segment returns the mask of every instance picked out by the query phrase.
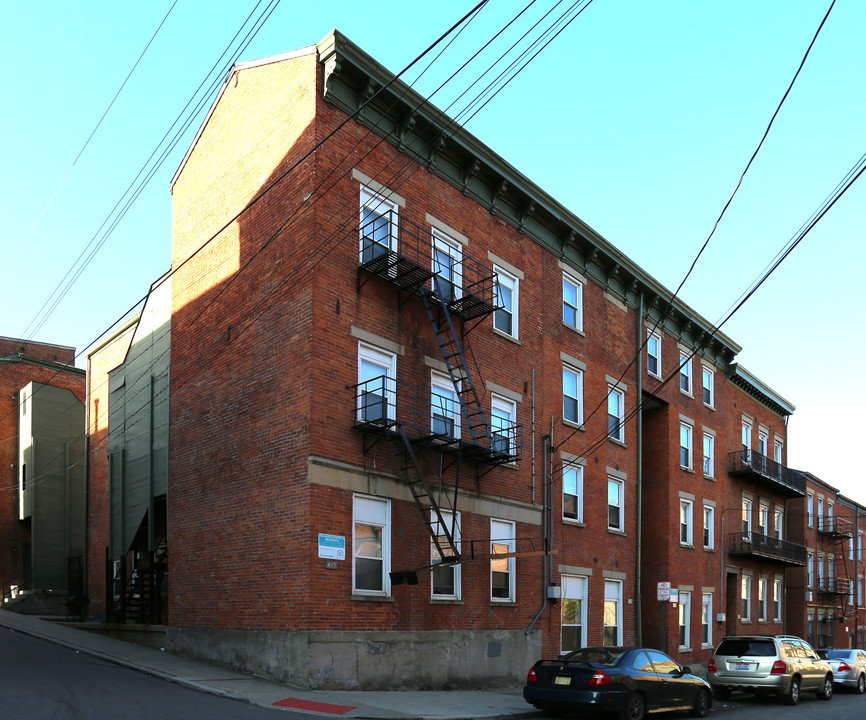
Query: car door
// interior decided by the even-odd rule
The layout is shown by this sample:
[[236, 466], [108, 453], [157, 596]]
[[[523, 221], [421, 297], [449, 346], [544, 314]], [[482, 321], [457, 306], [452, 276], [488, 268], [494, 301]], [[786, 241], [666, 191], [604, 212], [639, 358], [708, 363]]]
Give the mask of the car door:
[[658, 687], [659, 691], [657, 708], [661, 709], [681, 707], [687, 704], [684, 695], [685, 683], [680, 680], [682, 676], [682, 668], [671, 658], [658, 650], [648, 650], [647, 652], [653, 664], [656, 673], [659, 679]]
[[797, 648], [802, 681], [801, 686], [803, 690], [813, 691], [818, 689], [823, 685], [824, 670], [819, 663], [819, 659], [817, 655], [808, 643], [801, 641], [796, 641], [793, 643]]
[[657, 672], [653, 663], [650, 659], [649, 653], [654, 652], [640, 649], [634, 652], [631, 664], [633, 676], [637, 690], [641, 692], [646, 700], [648, 710], [652, 711], [660, 707], [660, 703], [664, 703], [665, 693], [663, 686], [664, 680]]

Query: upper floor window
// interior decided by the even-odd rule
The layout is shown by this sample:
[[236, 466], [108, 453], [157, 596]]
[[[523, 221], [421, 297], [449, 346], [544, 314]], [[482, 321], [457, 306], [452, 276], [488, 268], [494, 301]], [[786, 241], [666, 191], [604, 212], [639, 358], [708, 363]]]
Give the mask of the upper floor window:
[[714, 436], [708, 433], [704, 433], [703, 438], [703, 472], [704, 476], [710, 478], [714, 477]]
[[714, 372], [706, 366], [702, 366], [702, 398], [704, 404], [710, 407], [714, 407]]
[[751, 423], [744, 421], [742, 425], [742, 443], [745, 461], [749, 463], [750, 459], [749, 455], [752, 442], [752, 427]]
[[563, 518], [581, 522], [583, 521], [583, 479], [584, 469], [582, 465], [570, 464], [563, 464]]
[[462, 245], [435, 228], [432, 231], [433, 245], [432, 249], [433, 288], [437, 296], [444, 302], [452, 302], [462, 296]]
[[582, 298], [583, 288], [583, 284], [569, 274], [563, 273], [563, 322], [568, 326], [579, 331], [583, 330], [582, 322], [583, 302]]
[[396, 203], [362, 185], [360, 199], [360, 255], [362, 263], [367, 263], [391, 251], [396, 251], [397, 247], [398, 207]]
[[460, 402], [454, 385], [449, 376], [435, 372], [431, 372], [431, 432], [437, 435], [441, 435], [452, 438], [460, 438], [460, 423], [461, 417]]
[[689, 470], [693, 469], [692, 461], [693, 451], [693, 429], [691, 425], [684, 422], [680, 424], [680, 466], [685, 469]]
[[689, 546], [693, 545], [693, 500], [680, 498], [680, 544]]
[[613, 530], [624, 531], [623, 500], [623, 494], [624, 486], [623, 481], [610, 477], [608, 479], [608, 528]]
[[647, 340], [647, 372], [654, 377], [661, 378], [662, 372], [662, 341], [661, 336], [657, 333], [649, 332]]
[[692, 395], [692, 360], [689, 353], [681, 352], [680, 357], [680, 369], [679, 373], [680, 381], [680, 391], [688, 395]]
[[704, 505], [703, 510], [703, 547], [706, 549], [714, 549], [714, 529], [715, 507], [711, 505]]
[[396, 419], [396, 355], [364, 343], [359, 343], [358, 360], [357, 417], [358, 422], [381, 423]]
[[583, 387], [583, 374], [581, 370], [566, 365], [563, 368], [563, 417], [566, 421], [578, 424], [583, 424], [583, 409], [582, 405]]
[[814, 496], [812, 492], [808, 492], [806, 506], [807, 504], [807, 525], [811, 527], [814, 525]]
[[494, 312], [494, 327], [501, 332], [513, 337], [518, 338], [519, 281], [517, 277], [494, 265], [494, 270], [496, 277], [496, 300], [497, 308]]
[[759, 433], [758, 450], [761, 455], [765, 457], [768, 455], [768, 433], [760, 429]]
[[431, 511], [431, 526], [445, 554], [443, 557], [431, 539], [431, 565], [435, 566], [431, 569], [431, 593], [433, 598], [457, 600], [461, 597], [461, 565], [450, 565], [440, 566], [453, 556], [453, 551], [448, 542], [448, 535], [450, 535], [456, 548], [460, 550], [460, 512], [454, 513], [447, 511], [440, 511], [441, 520]]
[[624, 392], [620, 389], [609, 386], [608, 397], [608, 435], [611, 439], [623, 442], [625, 441], [624, 428], [624, 402], [625, 396]]
[[512, 454], [516, 452], [516, 402], [497, 395], [491, 395], [491, 418], [490, 422], [492, 441], [492, 450], [499, 453]]
[[354, 496], [353, 501], [353, 515], [354, 519], [353, 532], [353, 591], [360, 594], [387, 595], [390, 591], [389, 579], [390, 563], [390, 501], [364, 496]]
[[782, 618], [782, 606], [783, 588], [781, 579], [774, 579], [773, 586], [773, 614], [775, 622], [781, 622]]
[[748, 540], [751, 536], [751, 529], [753, 504], [751, 499], [743, 497], [742, 502], [742, 531], [744, 539]]
[[491, 600], [496, 601], [515, 601], [515, 557], [509, 557], [498, 559], [494, 556], [512, 554], [516, 551], [516, 542], [515, 523], [508, 521], [491, 519], [491, 575]]

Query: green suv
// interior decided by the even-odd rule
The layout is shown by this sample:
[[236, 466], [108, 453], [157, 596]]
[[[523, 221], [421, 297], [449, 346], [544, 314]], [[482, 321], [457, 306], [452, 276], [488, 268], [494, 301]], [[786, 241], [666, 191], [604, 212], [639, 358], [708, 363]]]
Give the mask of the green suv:
[[833, 693], [833, 673], [830, 665], [819, 657], [809, 643], [797, 637], [784, 635], [770, 636], [728, 636], [721, 641], [708, 665], [707, 678], [718, 700], [727, 700], [734, 689], [759, 695], [781, 695], [788, 706], [798, 704], [802, 691], [815, 692], [818, 699], [829, 700]]

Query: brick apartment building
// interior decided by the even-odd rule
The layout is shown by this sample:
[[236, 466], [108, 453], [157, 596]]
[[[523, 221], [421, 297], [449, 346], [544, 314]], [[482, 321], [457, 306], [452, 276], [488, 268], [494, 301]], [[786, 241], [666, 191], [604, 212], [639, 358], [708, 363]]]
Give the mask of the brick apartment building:
[[[167, 647], [311, 688], [467, 687], [521, 682], [533, 660], [584, 645], [644, 642], [667, 650], [686, 665], [706, 661], [720, 636], [732, 632], [782, 632], [792, 612], [791, 584], [807, 565], [807, 543], [796, 528], [808, 481], [785, 466], [790, 403], [735, 362], [740, 348], [529, 179], [439, 112], [336, 30], [316, 46], [234, 67], [173, 181], [172, 283], [155, 286], [147, 323], [135, 322], [90, 356], [91, 483], [89, 548], [91, 600], [121, 619], [167, 622]], [[668, 583], [680, 602], [658, 601], [659, 583]], [[151, 604], [131, 608], [125, 598], [142, 597], [146, 580]]]
[[4, 337], [0, 337], [0, 463], [4, 479], [0, 486], [0, 581], [2, 585], [2, 606], [45, 612], [58, 612], [63, 606], [51, 602], [54, 597], [59, 602], [84, 590], [85, 532], [85, 448], [83, 428], [85, 384], [84, 371], [74, 367], [75, 352], [73, 348]]

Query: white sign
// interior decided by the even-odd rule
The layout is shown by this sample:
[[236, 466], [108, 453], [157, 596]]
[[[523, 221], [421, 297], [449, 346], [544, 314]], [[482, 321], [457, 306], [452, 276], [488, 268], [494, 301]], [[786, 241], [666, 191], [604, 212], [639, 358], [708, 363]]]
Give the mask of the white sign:
[[318, 557], [329, 559], [344, 560], [346, 551], [346, 542], [345, 537], [321, 533], [318, 534]]
[[657, 600], [661, 601], [665, 601], [669, 600], [670, 596], [671, 587], [670, 582], [657, 582]]

